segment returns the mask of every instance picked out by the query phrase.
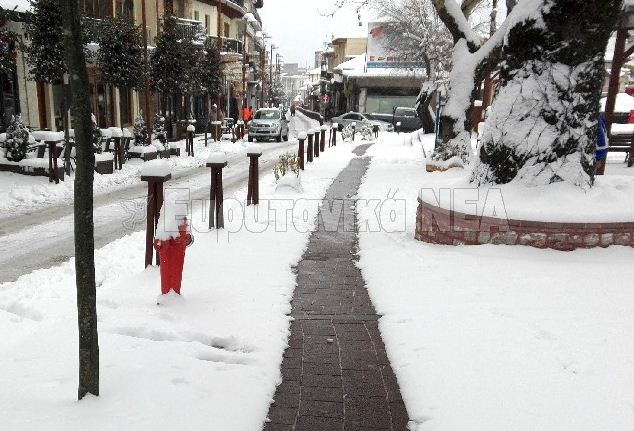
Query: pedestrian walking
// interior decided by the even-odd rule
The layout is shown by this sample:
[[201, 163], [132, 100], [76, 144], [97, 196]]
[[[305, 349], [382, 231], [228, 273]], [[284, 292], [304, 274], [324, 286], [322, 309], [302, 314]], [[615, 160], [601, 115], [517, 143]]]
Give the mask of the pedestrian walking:
[[296, 109], [294, 103], [292, 103], [290, 107], [290, 112], [292, 117], [296, 116], [295, 115], [295, 111]]
[[603, 175], [604, 173], [608, 150], [609, 148], [609, 139], [607, 135], [607, 128], [604, 115], [603, 113], [600, 113], [598, 119], [598, 126], [597, 134], [595, 142], [596, 147], [595, 152], [595, 175]]

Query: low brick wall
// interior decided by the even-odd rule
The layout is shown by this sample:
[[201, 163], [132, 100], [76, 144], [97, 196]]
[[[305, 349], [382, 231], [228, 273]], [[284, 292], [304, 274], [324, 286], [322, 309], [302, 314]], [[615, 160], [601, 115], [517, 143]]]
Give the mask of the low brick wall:
[[440, 208], [419, 199], [417, 214], [415, 239], [436, 244], [459, 245], [501, 244], [510, 245], [525, 245], [540, 248], [549, 248], [558, 250], [569, 251], [579, 248], [607, 247], [611, 245], [620, 245], [634, 247], [634, 222], [614, 223], [563, 223], [511, 220], [466, 215], [461, 213]]

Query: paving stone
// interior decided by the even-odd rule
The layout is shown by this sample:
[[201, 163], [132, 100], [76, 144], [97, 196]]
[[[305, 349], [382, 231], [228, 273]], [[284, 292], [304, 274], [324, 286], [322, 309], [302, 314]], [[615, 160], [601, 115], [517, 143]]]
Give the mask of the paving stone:
[[336, 431], [342, 429], [342, 419], [340, 418], [321, 417], [313, 416], [300, 416], [297, 422], [295, 427], [295, 431]]
[[302, 388], [301, 395], [301, 399], [304, 400], [329, 401], [343, 403], [343, 391], [341, 387], [337, 388], [316, 387], [312, 386], [306, 386]]
[[301, 404], [299, 412], [300, 416], [315, 416], [324, 417], [343, 418], [343, 403], [339, 402], [320, 401], [310, 400], [303, 400]]
[[[270, 431], [340, 431], [361, 431], [388, 429], [392, 431], [406, 430], [408, 420], [395, 375], [391, 369], [379, 331], [376, 312], [368, 295], [355, 254], [358, 250], [355, 211], [348, 209], [354, 202], [348, 197], [356, 195], [360, 182], [369, 162], [367, 158], [358, 158], [351, 161], [329, 188], [322, 211], [332, 202], [335, 216], [323, 212], [318, 219], [318, 229], [311, 235], [308, 247], [302, 259], [294, 269], [297, 283], [294, 296], [291, 302], [293, 322], [290, 327], [291, 332], [282, 363], [283, 382], [278, 386], [269, 413], [270, 420], [263, 429]], [[359, 146], [355, 151], [361, 156], [367, 147]], [[341, 199], [347, 199], [341, 207]]]

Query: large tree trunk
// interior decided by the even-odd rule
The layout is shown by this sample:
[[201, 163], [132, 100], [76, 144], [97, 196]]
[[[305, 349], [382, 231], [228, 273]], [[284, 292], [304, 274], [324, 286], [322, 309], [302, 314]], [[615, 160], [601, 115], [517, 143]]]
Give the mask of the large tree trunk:
[[89, 87], [80, 20], [79, 4], [77, 0], [62, 0], [64, 37], [67, 65], [71, 79], [72, 104], [71, 108], [74, 120], [76, 148], [76, 168], [74, 198], [75, 266], [76, 276], [79, 340], [79, 375], [78, 398], [81, 399], [87, 394], [99, 395], [99, 353], [97, 324], [94, 252], [93, 193], [94, 164], [95, 160], [91, 137], [92, 133]]
[[593, 165], [597, 119], [604, 72], [604, 54], [608, 39], [614, 28], [622, 6], [622, 0], [597, 0], [582, 2], [575, 0], [544, 0], [538, 15], [539, 19], [527, 19], [509, 31], [503, 50], [500, 74], [500, 86], [486, 123], [482, 143], [472, 177], [473, 182], [480, 184], [490, 183], [501, 184], [516, 180], [536, 185], [565, 181], [586, 188], [592, 185], [594, 178]]

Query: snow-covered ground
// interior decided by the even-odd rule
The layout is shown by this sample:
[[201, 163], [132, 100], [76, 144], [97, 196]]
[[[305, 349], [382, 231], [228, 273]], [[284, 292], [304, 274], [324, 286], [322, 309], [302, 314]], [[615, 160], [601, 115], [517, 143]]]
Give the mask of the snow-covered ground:
[[238, 203], [246, 198], [246, 189], [241, 189], [225, 203], [226, 227], [224, 231], [204, 232], [207, 223], [200, 218], [208, 206], [198, 201], [192, 202], [195, 242], [187, 251], [182, 298], [172, 298], [157, 305], [160, 283], [158, 269], [143, 270], [144, 232], [133, 233], [98, 250], [96, 254], [101, 373], [101, 397], [75, 401], [77, 378], [77, 339], [73, 260], [49, 269], [36, 271], [11, 283], [0, 284], [0, 367], [4, 371], [0, 393], [0, 430], [38, 429], [61, 430], [87, 428], [103, 430], [210, 429], [228, 431], [261, 429], [276, 385], [281, 379], [279, 368], [288, 333], [290, 301], [296, 280], [291, 268], [300, 258], [314, 225], [317, 204], [334, 178], [353, 156], [352, 145], [342, 143], [335, 148], [329, 149], [302, 173], [303, 194], [287, 188], [277, 191], [271, 174], [261, 180], [259, 218], [254, 220], [252, 206], [247, 209], [247, 221], [243, 224], [243, 207]]
[[[634, 249], [623, 247], [562, 252], [515, 246], [473, 246], [455, 247], [429, 244], [413, 240], [418, 193], [421, 187], [433, 187], [435, 179], [447, 174], [425, 173], [425, 161], [419, 145], [405, 146], [397, 136], [384, 135], [383, 140], [367, 152], [373, 159], [358, 195], [360, 199], [383, 199], [388, 195], [404, 201], [390, 204], [381, 214], [392, 214], [388, 228], [379, 232], [360, 229], [360, 265], [376, 310], [383, 315], [379, 323], [392, 366], [397, 376], [409, 415], [416, 425], [414, 431], [445, 431], [482, 430], [493, 431], [550, 430], [565, 431], [634, 430], [634, 342], [629, 332], [634, 325], [634, 296], [630, 281], [634, 276]], [[612, 156], [606, 172], [623, 173], [622, 155]], [[364, 219], [376, 219], [372, 206], [359, 210]], [[434, 137], [425, 136], [424, 141], [429, 155]]]

